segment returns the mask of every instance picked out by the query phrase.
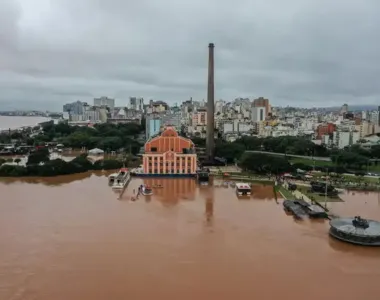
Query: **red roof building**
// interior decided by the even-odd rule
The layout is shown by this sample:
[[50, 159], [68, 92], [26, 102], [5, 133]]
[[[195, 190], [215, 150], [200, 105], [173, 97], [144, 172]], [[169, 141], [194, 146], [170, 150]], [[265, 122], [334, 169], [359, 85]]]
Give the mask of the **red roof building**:
[[189, 139], [179, 136], [175, 129], [172, 127], [166, 127], [160, 136], [155, 137], [146, 142], [144, 149], [145, 153], [143, 156], [143, 169], [145, 174], [167, 174], [190, 175], [196, 174], [197, 164], [197, 158], [195, 151], [194, 143]]

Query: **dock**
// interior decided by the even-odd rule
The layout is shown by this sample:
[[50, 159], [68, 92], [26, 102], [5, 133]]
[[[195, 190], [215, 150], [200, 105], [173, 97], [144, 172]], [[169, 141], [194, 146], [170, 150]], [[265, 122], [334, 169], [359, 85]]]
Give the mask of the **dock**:
[[285, 210], [293, 214], [295, 218], [300, 219], [302, 219], [306, 217], [307, 215], [305, 211], [302, 207], [302, 206], [296, 203], [295, 201], [291, 200], [284, 200], [283, 205]]
[[290, 212], [297, 218], [303, 218], [307, 216], [311, 218], [328, 218], [328, 216], [324, 209], [315, 204], [311, 204], [302, 199], [298, 199], [294, 200], [284, 200], [283, 205], [285, 209], [286, 210]]

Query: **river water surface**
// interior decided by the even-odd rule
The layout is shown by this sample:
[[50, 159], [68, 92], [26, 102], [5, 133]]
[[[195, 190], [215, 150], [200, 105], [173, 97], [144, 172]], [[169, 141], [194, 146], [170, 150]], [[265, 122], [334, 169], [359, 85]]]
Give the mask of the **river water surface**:
[[[130, 200], [133, 191], [143, 180], [134, 179], [121, 199], [108, 187], [105, 174], [81, 174], [50, 179], [0, 180], [0, 299], [56, 300], [139, 299], [306, 299], [359, 299], [374, 300], [380, 298], [380, 249], [358, 247], [336, 241], [328, 237], [328, 223], [324, 221], [308, 221], [298, 222], [284, 213], [281, 202], [273, 200], [271, 187], [255, 186], [251, 199], [237, 200], [233, 188], [198, 186], [192, 179], [177, 179], [145, 180], [149, 184], [162, 183], [163, 189], [154, 189], [154, 195], [149, 198], [143, 197], [134, 202]], [[338, 213], [355, 214], [380, 219], [380, 202], [376, 194], [356, 194], [348, 193], [343, 196], [346, 202], [331, 204], [331, 208]]]
[[39, 123], [44, 122], [49, 120], [49, 118], [41, 117], [36, 117], [10, 116], [0, 116], [0, 130], [3, 130], [14, 129], [26, 126], [35, 126]]

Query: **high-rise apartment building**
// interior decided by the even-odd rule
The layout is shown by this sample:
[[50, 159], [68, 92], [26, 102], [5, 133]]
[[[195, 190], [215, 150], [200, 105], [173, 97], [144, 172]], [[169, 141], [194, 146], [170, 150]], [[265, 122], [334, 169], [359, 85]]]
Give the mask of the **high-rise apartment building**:
[[111, 113], [114, 109], [115, 107], [115, 99], [108, 98], [108, 97], [103, 96], [99, 98], [94, 98], [94, 106], [98, 106], [98, 107], [102, 106], [106, 106], [110, 109]]
[[266, 111], [266, 107], [252, 107], [252, 112], [251, 117], [253, 122], [259, 122], [264, 121], [267, 115]]
[[256, 98], [253, 102], [252, 106], [255, 107], [265, 107], [265, 113], [266, 113], [265, 117], [267, 117], [271, 111], [271, 107], [269, 101], [270, 100], [263, 97]]
[[142, 111], [143, 111], [144, 105], [144, 99], [142, 98], [134, 97], [130, 97], [129, 100], [129, 108], [133, 110]]
[[84, 108], [87, 104], [87, 103], [79, 101], [75, 101], [77, 102], [69, 103], [63, 105], [63, 112], [67, 112], [71, 115], [82, 115], [84, 112]]

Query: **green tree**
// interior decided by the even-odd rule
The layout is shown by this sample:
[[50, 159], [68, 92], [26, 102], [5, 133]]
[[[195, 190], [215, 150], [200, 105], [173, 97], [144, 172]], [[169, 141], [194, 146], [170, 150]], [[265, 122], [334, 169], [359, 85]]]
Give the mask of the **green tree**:
[[245, 150], [244, 146], [242, 144], [236, 143], [222, 143], [218, 142], [217, 144], [216, 142], [215, 152], [215, 156], [227, 159], [227, 163], [232, 163], [236, 160], [240, 159]]
[[285, 158], [281, 156], [269, 155], [261, 153], [245, 153], [239, 163], [242, 168], [249, 171], [260, 174], [280, 174], [286, 172], [292, 172], [294, 169]]
[[39, 164], [42, 162], [47, 162], [50, 160], [50, 156], [49, 152], [47, 148], [41, 148], [33, 152], [28, 156], [28, 160], [27, 163], [28, 165]]

